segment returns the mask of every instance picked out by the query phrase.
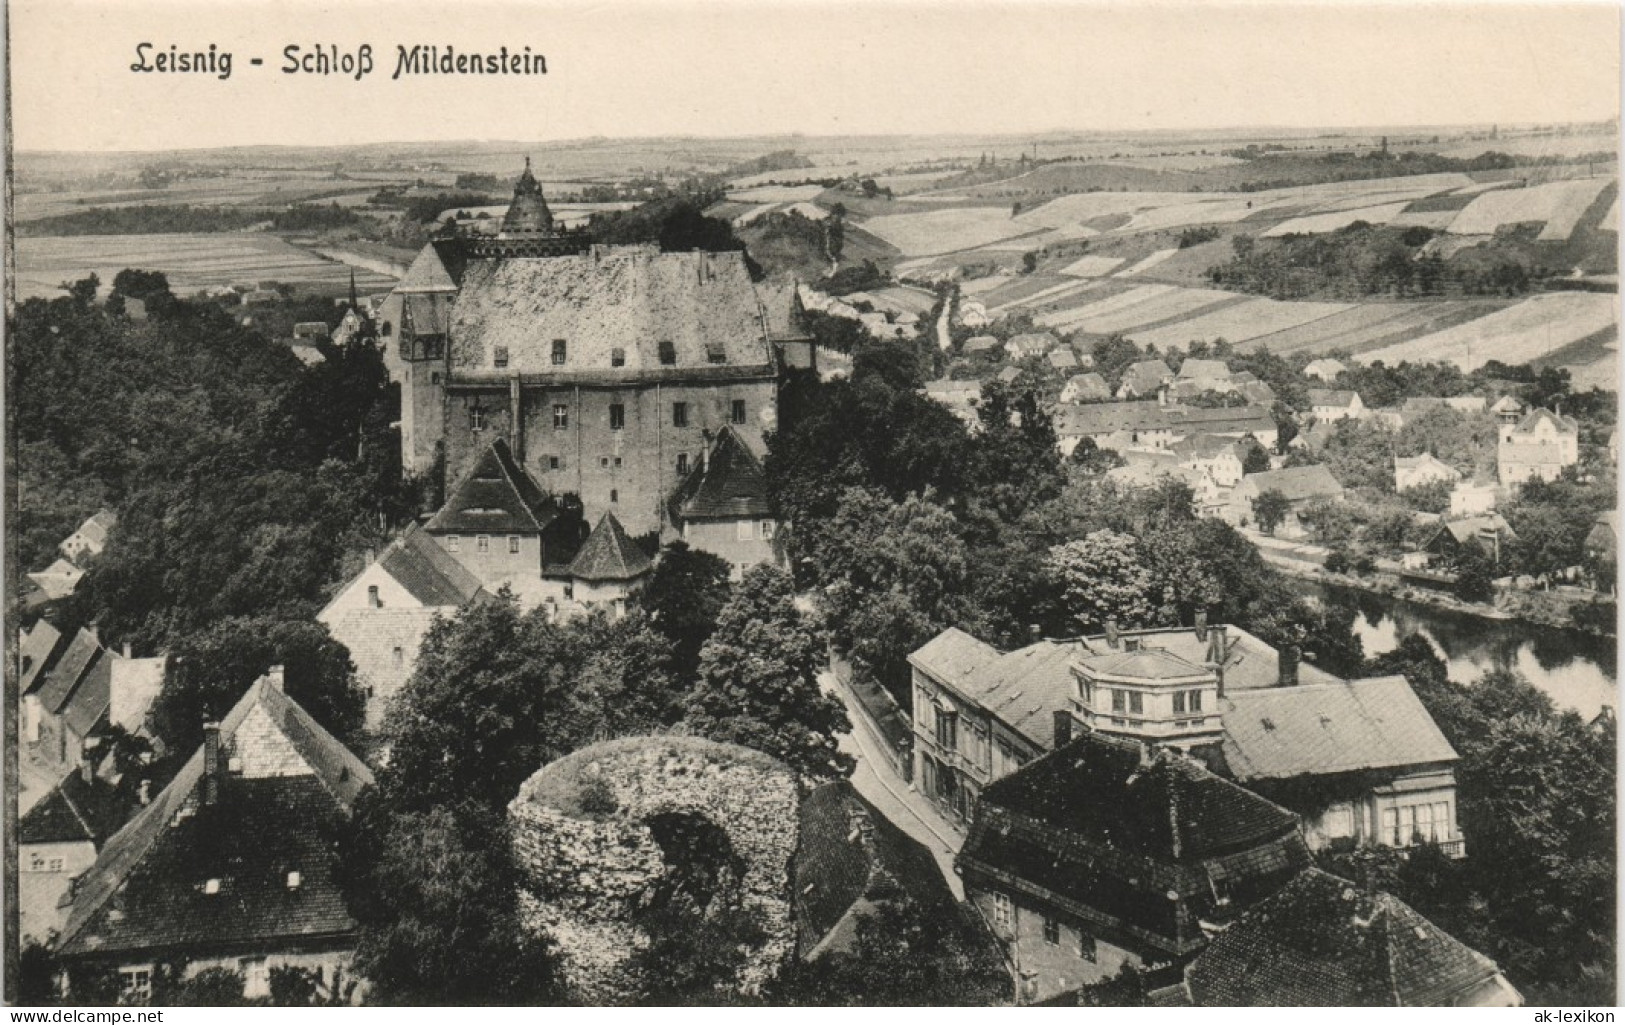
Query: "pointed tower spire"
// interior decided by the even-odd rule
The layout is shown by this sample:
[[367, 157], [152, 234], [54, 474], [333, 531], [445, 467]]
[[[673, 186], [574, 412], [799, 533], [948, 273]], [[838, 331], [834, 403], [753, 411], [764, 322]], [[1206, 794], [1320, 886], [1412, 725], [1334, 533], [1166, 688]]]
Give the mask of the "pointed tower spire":
[[350, 270], [349, 293], [349, 304], [352, 310], [356, 310], [359, 314], [359, 307], [357, 291], [355, 271], [353, 267]]

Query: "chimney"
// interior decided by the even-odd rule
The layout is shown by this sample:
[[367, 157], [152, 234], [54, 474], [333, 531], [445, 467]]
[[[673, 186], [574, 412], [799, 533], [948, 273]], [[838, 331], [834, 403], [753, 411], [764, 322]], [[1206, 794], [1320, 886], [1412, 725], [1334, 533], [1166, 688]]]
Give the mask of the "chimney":
[[1042, 631], [1039, 624], [1029, 624], [1029, 635], [1031, 644], [1038, 644], [1042, 639]]
[[523, 414], [520, 376], [517, 369], [510, 372], [509, 381], [509, 444], [514, 460], [522, 466], [524, 461], [523, 438]]
[[1105, 623], [1105, 637], [1108, 647], [1114, 649], [1118, 648], [1118, 620], [1114, 617], [1109, 617]]
[[1206, 611], [1197, 611], [1194, 615], [1194, 625], [1195, 635], [1199, 642], [1206, 642], [1208, 635], [1208, 629], [1207, 625], [1208, 615]]
[[85, 750], [81, 752], [79, 768], [81, 781], [88, 786], [94, 783], [94, 756], [90, 750]]
[[1072, 738], [1073, 717], [1069, 711], [1063, 709], [1053, 712], [1053, 728], [1054, 734], [1053, 749], [1058, 749], [1069, 743]]
[[265, 677], [269, 687], [280, 693], [285, 691], [285, 673], [283, 664], [272, 665], [267, 671]]
[[124, 659], [128, 660], [133, 658], [133, 649], [132, 645], [129, 641], [125, 641], [122, 646], [122, 654]]
[[203, 787], [202, 804], [213, 805], [218, 801], [220, 780], [219, 751], [219, 723], [213, 721], [204, 724], [203, 777]]
[[1226, 627], [1222, 625], [1217, 625], [1207, 631], [1208, 635], [1209, 648], [1206, 661], [1214, 667], [1217, 686], [1217, 697], [1222, 700], [1225, 696], [1225, 664], [1227, 652], [1225, 639]]
[[1295, 644], [1285, 644], [1280, 650], [1278, 657], [1278, 669], [1279, 685], [1283, 687], [1297, 686], [1299, 682], [1299, 664], [1301, 656], [1301, 649]]
[[1168, 403], [1169, 387], [1165, 382], [1158, 386], [1157, 397], [1159, 406], [1166, 406]]

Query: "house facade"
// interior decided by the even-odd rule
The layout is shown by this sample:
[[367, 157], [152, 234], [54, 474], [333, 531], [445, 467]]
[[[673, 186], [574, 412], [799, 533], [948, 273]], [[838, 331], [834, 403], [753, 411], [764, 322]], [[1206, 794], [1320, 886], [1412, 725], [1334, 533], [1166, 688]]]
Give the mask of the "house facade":
[[1244, 475], [1242, 481], [1232, 490], [1230, 509], [1227, 520], [1236, 526], [1250, 526], [1257, 523], [1254, 502], [1266, 492], [1278, 492], [1287, 498], [1290, 509], [1284, 521], [1276, 529], [1279, 536], [1288, 537], [1305, 536], [1296, 514], [1302, 507], [1316, 500], [1340, 501], [1345, 493], [1342, 486], [1323, 464], [1286, 468]]
[[1576, 421], [1542, 408], [1535, 408], [1514, 425], [1502, 424], [1497, 453], [1499, 479], [1503, 486], [1517, 484], [1536, 478], [1546, 481], [1555, 480], [1564, 468], [1579, 461], [1578, 425]]
[[1357, 419], [1365, 416], [1366, 408], [1357, 392], [1348, 390], [1310, 389], [1309, 394], [1311, 416], [1318, 422], [1327, 424], [1346, 419]]
[[728, 561], [737, 580], [748, 568], [761, 562], [780, 566], [784, 559], [779, 537], [779, 524], [769, 503], [765, 470], [744, 436], [725, 426], [714, 438], [707, 437], [694, 465], [683, 463], [685, 476], [671, 499], [665, 541], [680, 537], [694, 548], [708, 551]]
[[1058, 732], [1056, 750], [989, 786], [955, 864], [965, 882], [966, 896], [1002, 941], [1017, 979], [1018, 1003], [1040, 1003], [1112, 977], [1128, 966], [1152, 971], [1180, 965], [1207, 945], [1211, 933], [1278, 889], [1310, 863], [1293, 814], [1213, 774], [1181, 754], [1089, 732], [1074, 738]]
[[1395, 491], [1400, 491], [1440, 481], [1452, 483], [1462, 480], [1462, 473], [1429, 453], [1411, 457], [1394, 456]]

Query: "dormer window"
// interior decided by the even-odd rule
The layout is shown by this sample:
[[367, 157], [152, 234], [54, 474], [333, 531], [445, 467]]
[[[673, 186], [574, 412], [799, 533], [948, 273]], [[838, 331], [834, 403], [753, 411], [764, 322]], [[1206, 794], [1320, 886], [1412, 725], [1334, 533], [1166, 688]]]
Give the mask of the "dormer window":
[[658, 343], [658, 353], [660, 364], [668, 366], [676, 364], [676, 356], [674, 343], [670, 341], [662, 341]]
[[621, 367], [625, 366], [626, 360], [625, 349], [620, 347], [612, 348], [611, 355], [611, 365], [614, 367]]
[[567, 361], [567, 344], [565, 339], [555, 339], [552, 341], [551, 356], [551, 363], [556, 366], [564, 365]]
[[708, 362], [712, 364], [723, 364], [727, 362], [726, 350], [721, 343], [706, 343], [706, 351]]
[[507, 368], [509, 361], [509, 351], [507, 346], [495, 346], [493, 356], [494, 365], [498, 368]]

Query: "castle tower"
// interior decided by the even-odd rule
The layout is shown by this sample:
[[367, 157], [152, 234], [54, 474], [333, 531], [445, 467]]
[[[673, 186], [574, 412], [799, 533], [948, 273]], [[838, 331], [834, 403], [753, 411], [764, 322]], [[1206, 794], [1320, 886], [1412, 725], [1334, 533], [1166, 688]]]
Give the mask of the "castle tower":
[[527, 155], [524, 170], [516, 183], [513, 199], [501, 225], [499, 238], [521, 238], [552, 234], [555, 230], [553, 219], [539, 184], [532, 173], [529, 159]]

